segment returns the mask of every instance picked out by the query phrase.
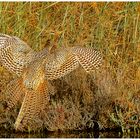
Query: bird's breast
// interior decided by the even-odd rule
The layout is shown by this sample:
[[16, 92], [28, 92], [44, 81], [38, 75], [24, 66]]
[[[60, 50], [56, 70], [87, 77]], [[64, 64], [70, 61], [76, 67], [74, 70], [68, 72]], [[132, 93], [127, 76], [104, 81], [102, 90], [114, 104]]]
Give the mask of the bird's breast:
[[29, 90], [37, 90], [42, 83], [44, 82], [45, 78], [45, 73], [43, 69], [41, 68], [36, 69], [32, 67], [32, 68], [26, 70], [23, 75], [23, 83], [24, 87], [28, 89]]

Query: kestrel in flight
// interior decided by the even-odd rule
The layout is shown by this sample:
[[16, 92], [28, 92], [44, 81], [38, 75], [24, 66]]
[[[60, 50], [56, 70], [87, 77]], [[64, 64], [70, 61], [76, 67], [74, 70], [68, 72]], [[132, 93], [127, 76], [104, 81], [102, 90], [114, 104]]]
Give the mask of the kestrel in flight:
[[78, 46], [63, 48], [56, 49], [53, 53], [50, 53], [48, 49], [44, 48], [42, 51], [36, 52], [23, 41], [18, 38], [18, 37], [6, 35], [4, 34], [0, 34], [0, 61], [4, 67], [12, 73], [17, 75], [15, 79], [13, 80], [7, 85], [6, 92], [8, 95], [7, 105], [8, 105], [7, 109], [10, 110], [16, 105], [19, 100], [22, 100], [22, 104], [18, 115], [16, 121], [14, 125], [16, 130], [21, 130], [25, 127], [34, 122], [40, 114], [45, 108], [48, 104], [49, 98], [48, 93], [53, 91], [53, 86], [49, 82], [49, 80], [53, 80], [64, 76], [68, 74], [80, 66], [82, 66], [86, 72], [90, 72], [98, 68], [102, 63], [102, 55], [97, 51], [92, 48]]

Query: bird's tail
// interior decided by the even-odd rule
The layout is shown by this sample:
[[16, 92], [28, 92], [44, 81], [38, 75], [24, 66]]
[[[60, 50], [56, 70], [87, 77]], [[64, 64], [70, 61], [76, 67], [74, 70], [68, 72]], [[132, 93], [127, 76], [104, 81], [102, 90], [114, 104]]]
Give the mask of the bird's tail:
[[46, 89], [47, 85], [46, 84], [48, 83], [44, 82], [45, 83], [41, 84], [37, 91], [27, 90], [26, 91], [25, 96], [23, 100], [21, 108], [15, 123], [15, 129], [18, 130], [23, 130], [25, 128], [31, 129], [35, 126], [36, 122], [38, 125], [39, 123], [38, 124], [40, 114], [42, 110], [44, 110], [48, 103], [48, 90]]

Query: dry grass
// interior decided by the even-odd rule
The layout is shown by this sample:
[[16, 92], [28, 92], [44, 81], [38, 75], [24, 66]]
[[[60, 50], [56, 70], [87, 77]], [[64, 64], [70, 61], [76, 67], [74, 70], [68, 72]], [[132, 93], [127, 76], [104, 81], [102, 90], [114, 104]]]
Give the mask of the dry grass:
[[[97, 121], [102, 128], [113, 128], [119, 126], [121, 127], [123, 131], [132, 128], [139, 128], [140, 116], [140, 65], [140, 13], [140, 4], [137, 2], [125, 2], [127, 3], [119, 2], [99, 3], [95, 2], [69, 3], [31, 2], [17, 2], [13, 3], [5, 2], [0, 2], [0, 32], [19, 37], [25, 41], [35, 50], [39, 50], [50, 45], [57, 45], [58, 47], [79, 44], [89, 47], [93, 47], [100, 51], [104, 56], [105, 64], [96, 75], [93, 74], [89, 75], [86, 74], [80, 69], [63, 78], [53, 82], [59, 92], [51, 96], [51, 100], [49, 108], [45, 114], [45, 118], [43, 126], [50, 130], [78, 129], [81, 128], [90, 127], [94, 124], [93, 121]], [[6, 84], [13, 77], [0, 65], [0, 89], [2, 92]], [[17, 113], [17, 108], [7, 117], [9, 122], [8, 124], [4, 122], [0, 125], [9, 128], [9, 124], [12, 126], [14, 121], [13, 121]], [[1, 104], [0, 110], [2, 113], [3, 107]], [[1, 117], [4, 118], [5, 114]], [[1, 100], [4, 93], [1, 96]]]

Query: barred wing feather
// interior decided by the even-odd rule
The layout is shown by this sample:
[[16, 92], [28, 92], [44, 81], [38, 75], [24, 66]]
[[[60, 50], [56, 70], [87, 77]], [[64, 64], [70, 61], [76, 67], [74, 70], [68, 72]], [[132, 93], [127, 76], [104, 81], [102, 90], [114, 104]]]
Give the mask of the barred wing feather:
[[102, 64], [102, 59], [103, 59], [101, 54], [97, 51], [92, 48], [76, 47], [75, 46], [72, 50], [73, 54], [75, 54], [76, 57], [81, 66], [85, 69], [86, 72], [90, 72], [94, 70], [99, 68]]
[[51, 54], [54, 56], [51, 56], [49, 60], [46, 64], [46, 75], [47, 79], [51, 80], [56, 79], [62, 77], [67, 74], [68, 74], [72, 71], [79, 67], [80, 65], [84, 68], [86, 72], [89, 72], [94, 70], [98, 68], [102, 63], [102, 58], [101, 54], [97, 51], [96, 51], [92, 48], [87, 48], [76, 46], [77, 47], [73, 47], [62, 50], [59, 52], [58, 50], [55, 54]]
[[6, 91], [6, 98], [7, 106], [7, 110], [9, 110], [13, 108], [18, 102], [22, 102], [22, 100], [25, 94], [24, 89], [22, 82], [22, 79], [21, 78], [19, 79], [20, 78], [12, 80], [7, 86], [6, 89], [5, 93]]
[[[3, 66], [5, 66], [9, 71], [14, 73], [18, 75], [20, 75], [22, 72], [24, 67], [31, 59], [32, 58], [31, 55], [33, 52], [33, 50], [23, 41], [16, 37], [12, 37], [8, 35], [2, 34], [0, 34], [0, 62], [2, 62]], [[30, 57], [30, 58], [30, 59], [28, 58]]]

